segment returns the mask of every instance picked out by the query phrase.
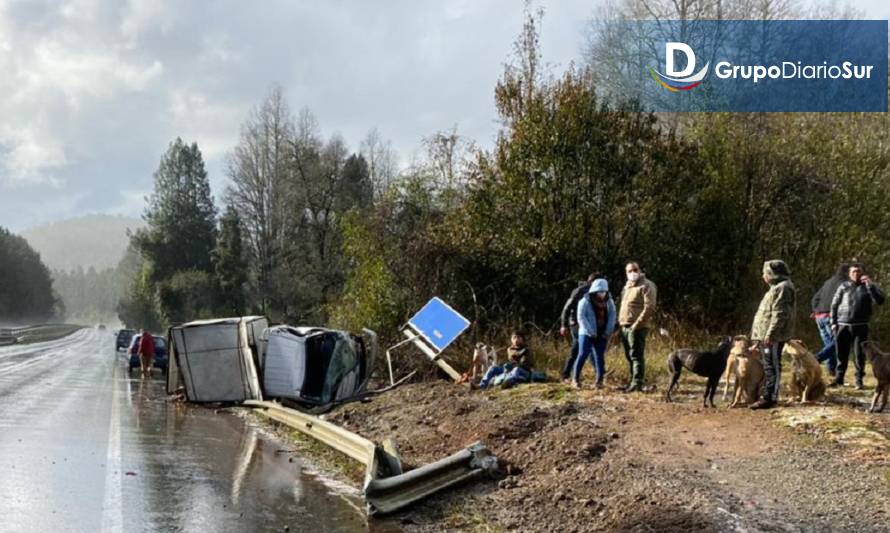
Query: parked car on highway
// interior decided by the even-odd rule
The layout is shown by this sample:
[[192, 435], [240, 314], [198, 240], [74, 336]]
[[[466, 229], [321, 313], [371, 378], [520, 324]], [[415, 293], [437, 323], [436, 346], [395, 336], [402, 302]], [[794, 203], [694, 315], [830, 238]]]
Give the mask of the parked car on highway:
[[[166, 338], [162, 336], [153, 335], [155, 353], [153, 365], [156, 368], [160, 368], [165, 375], [167, 373], [168, 365], [168, 354]], [[132, 339], [128, 351], [129, 356], [128, 365], [128, 369], [131, 373], [133, 369], [141, 368], [141, 362], [138, 353], [138, 348], [142, 334], [135, 334]]]
[[132, 339], [135, 334], [135, 330], [126, 329], [122, 329], [117, 332], [116, 337], [115, 345], [117, 351], [123, 350], [127, 350], [131, 343]]

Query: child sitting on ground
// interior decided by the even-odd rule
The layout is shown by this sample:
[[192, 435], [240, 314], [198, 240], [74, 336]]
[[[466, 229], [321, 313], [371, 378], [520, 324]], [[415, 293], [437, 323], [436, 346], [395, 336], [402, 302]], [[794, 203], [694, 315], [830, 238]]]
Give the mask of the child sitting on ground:
[[500, 385], [504, 388], [509, 388], [519, 383], [529, 383], [532, 377], [533, 359], [530, 349], [526, 344], [525, 336], [522, 332], [516, 331], [511, 334], [511, 344], [507, 349], [508, 362], [503, 365], [491, 367], [485, 374], [479, 384], [482, 389], [492, 386]]

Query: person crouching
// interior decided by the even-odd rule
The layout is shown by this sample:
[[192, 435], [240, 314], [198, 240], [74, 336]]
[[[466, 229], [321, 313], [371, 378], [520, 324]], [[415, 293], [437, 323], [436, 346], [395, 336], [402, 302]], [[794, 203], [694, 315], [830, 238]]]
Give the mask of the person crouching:
[[533, 358], [530, 350], [526, 343], [525, 335], [521, 332], [516, 331], [511, 334], [511, 344], [507, 349], [508, 360], [505, 364], [491, 367], [485, 374], [479, 384], [479, 388], [485, 389], [491, 386], [500, 385], [505, 388], [509, 388], [519, 383], [527, 383], [531, 381], [531, 375], [533, 367]]

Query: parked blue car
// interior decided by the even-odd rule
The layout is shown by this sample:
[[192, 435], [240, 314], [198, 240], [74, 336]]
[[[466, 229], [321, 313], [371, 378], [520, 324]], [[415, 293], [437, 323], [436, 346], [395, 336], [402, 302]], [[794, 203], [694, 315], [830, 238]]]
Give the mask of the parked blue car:
[[[166, 338], [162, 336], [153, 335], [155, 353], [153, 365], [156, 368], [160, 368], [165, 375], [168, 367], [168, 352]], [[140, 368], [141, 364], [138, 353], [138, 348], [141, 338], [141, 334], [135, 334], [128, 349], [129, 359], [129, 371]]]
[[135, 334], [135, 331], [128, 329], [121, 329], [116, 333], [116, 337], [115, 343], [116, 351], [127, 350], [131, 343], [132, 339]]

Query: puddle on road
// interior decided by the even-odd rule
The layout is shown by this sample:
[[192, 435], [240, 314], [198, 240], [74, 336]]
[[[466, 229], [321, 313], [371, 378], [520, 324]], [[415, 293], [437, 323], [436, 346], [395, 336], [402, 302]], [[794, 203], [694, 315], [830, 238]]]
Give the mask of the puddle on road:
[[286, 525], [292, 531], [395, 531], [390, 526], [367, 521], [358, 491], [321, 479], [282, 443], [260, 428], [251, 426], [247, 420], [227, 411], [167, 402], [162, 380], [156, 378], [147, 382], [137, 379], [126, 380], [121, 409], [122, 446], [121, 463], [123, 471], [132, 473], [123, 478], [123, 517], [125, 529], [135, 526], [144, 531], [212, 531], [216, 532], [283, 531]]

